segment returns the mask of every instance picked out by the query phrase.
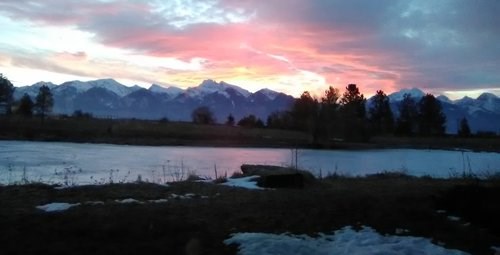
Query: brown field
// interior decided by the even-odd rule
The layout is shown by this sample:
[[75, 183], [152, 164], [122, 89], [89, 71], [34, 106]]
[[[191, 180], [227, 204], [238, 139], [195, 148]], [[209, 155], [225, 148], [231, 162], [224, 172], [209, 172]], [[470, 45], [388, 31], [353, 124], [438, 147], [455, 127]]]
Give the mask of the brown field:
[[[0, 239], [2, 254], [187, 254], [186, 249], [195, 254], [236, 254], [236, 246], [227, 247], [221, 242], [236, 232], [257, 232], [280, 233], [286, 232], [314, 235], [320, 232], [330, 232], [348, 225], [356, 227], [363, 225], [371, 226], [381, 233], [394, 234], [397, 228], [408, 229], [407, 235], [427, 237], [450, 248], [458, 249], [475, 254], [492, 254], [491, 245], [500, 245], [500, 203], [500, 183], [496, 180], [452, 179], [448, 180], [410, 177], [397, 175], [380, 175], [372, 177], [358, 178], [336, 177], [313, 182], [303, 189], [247, 190], [206, 183], [192, 182], [173, 183], [168, 187], [151, 184], [116, 184], [100, 186], [84, 186], [58, 190], [50, 186], [38, 184], [19, 186], [0, 186]], [[80, 205], [63, 212], [49, 213], [38, 210], [35, 206], [52, 202], [82, 203], [86, 201], [104, 201], [105, 205]], [[168, 198], [167, 203], [119, 204], [114, 200], [132, 198], [143, 201], [153, 199]], [[192, 199], [174, 199], [171, 194], [196, 193]], [[449, 221], [448, 215], [461, 217], [460, 221]], [[438, 214], [437, 210], [447, 210]]]
[[463, 138], [454, 136], [436, 137], [410, 137], [388, 136], [372, 137], [368, 143], [353, 143], [337, 140], [322, 140], [315, 144], [312, 143], [312, 136], [302, 132], [287, 130], [280, 130], [261, 128], [248, 128], [220, 125], [198, 125], [186, 122], [170, 122], [137, 120], [54, 118], [48, 119], [42, 124], [39, 118], [26, 119], [13, 117], [11, 118], [0, 118], [0, 139], [19, 140], [54, 141], [149, 145], [224, 146], [259, 147], [316, 148], [341, 149], [407, 148], [438, 149], [467, 149], [481, 151], [491, 151], [500, 152], [500, 137], [496, 136], [488, 137], [477, 137]]

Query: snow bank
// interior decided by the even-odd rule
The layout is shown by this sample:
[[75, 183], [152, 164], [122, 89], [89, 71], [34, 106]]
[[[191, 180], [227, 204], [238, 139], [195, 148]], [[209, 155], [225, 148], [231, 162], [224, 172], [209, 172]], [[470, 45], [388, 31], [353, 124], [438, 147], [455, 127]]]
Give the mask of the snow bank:
[[46, 212], [51, 212], [64, 211], [72, 207], [80, 205], [80, 203], [73, 204], [65, 203], [51, 203], [43, 205], [37, 206], [35, 207]]
[[115, 200], [115, 202], [125, 204], [135, 203], [142, 204], [144, 203], [140, 201], [132, 198], [125, 198], [127, 199], [119, 200]]
[[446, 249], [434, 244], [428, 239], [420, 237], [380, 235], [376, 231], [369, 227], [364, 227], [359, 231], [355, 231], [350, 227], [346, 227], [329, 235], [322, 234], [317, 238], [313, 238], [306, 235], [275, 234], [255, 233], [238, 233], [234, 234], [228, 239], [223, 242], [227, 245], [234, 244], [239, 244], [239, 254], [246, 255], [289, 254], [321, 254], [325, 255], [330, 254], [425, 254], [442, 255], [468, 254], [458, 250]]
[[224, 185], [234, 187], [238, 187], [250, 189], [264, 189], [261, 187], [257, 186], [257, 182], [252, 180], [261, 177], [259, 176], [247, 176], [249, 177], [235, 178], [229, 178], [228, 177], [227, 182], [222, 183], [221, 185]]

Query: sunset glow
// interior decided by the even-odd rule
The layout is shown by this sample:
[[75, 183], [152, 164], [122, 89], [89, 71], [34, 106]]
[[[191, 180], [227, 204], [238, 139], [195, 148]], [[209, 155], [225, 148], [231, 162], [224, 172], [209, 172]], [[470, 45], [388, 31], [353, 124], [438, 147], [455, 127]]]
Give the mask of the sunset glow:
[[390, 93], [402, 88], [419, 87], [425, 91], [457, 98], [465, 95], [474, 96], [478, 90], [500, 94], [500, 47], [500, 1], [484, 1], [476, 2], [464, 0], [448, 1], [378, 1], [364, 0], [348, 1], [296, 0], [252, 1], [209, 0], [161, 1], [67, 0], [33, 1], [3, 0], [0, 4], [0, 22], [3, 34], [0, 40], [0, 71], [17, 86], [30, 85], [41, 80], [59, 83], [70, 80], [89, 80], [103, 78], [113, 78], [129, 86], [136, 84], [147, 88], [153, 83], [184, 88], [196, 86], [206, 79], [229, 82], [251, 91], [267, 88], [297, 96], [305, 89], [319, 95], [330, 85], [342, 89], [349, 83], [357, 83], [365, 95], [373, 95], [378, 88]]

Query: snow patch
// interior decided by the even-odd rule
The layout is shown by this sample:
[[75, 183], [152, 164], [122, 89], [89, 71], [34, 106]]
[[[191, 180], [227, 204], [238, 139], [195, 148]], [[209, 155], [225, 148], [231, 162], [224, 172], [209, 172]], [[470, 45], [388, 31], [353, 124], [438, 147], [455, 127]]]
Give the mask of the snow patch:
[[69, 208], [80, 205], [80, 203], [70, 204], [71, 203], [66, 203], [54, 202], [56, 203], [51, 203], [43, 205], [37, 206], [36, 207], [37, 209], [42, 210], [46, 212], [55, 212], [68, 210]]
[[234, 187], [246, 188], [249, 189], [264, 189], [264, 188], [257, 186], [257, 182], [255, 181], [253, 181], [261, 176], [247, 176], [249, 177], [237, 178], [228, 178], [227, 181], [221, 184], [222, 185]]
[[192, 97], [203, 97], [209, 94], [215, 93], [216, 92], [229, 98], [230, 97], [226, 90], [226, 89], [230, 88], [234, 90], [240, 94], [244, 97], [248, 97], [251, 93], [248, 91], [237, 86], [233, 85], [223, 82], [218, 83], [213, 80], [204, 80], [199, 86], [195, 87], [191, 87], [186, 90], [187, 94]]
[[132, 198], [126, 198], [128, 199], [119, 200], [115, 200], [115, 202], [125, 204], [135, 203], [142, 204], [144, 203], [140, 201]]
[[158, 199], [156, 200], [148, 200], [148, 202], [153, 203], [164, 203], [168, 202], [168, 199]]
[[424, 96], [425, 96], [425, 93], [421, 90], [417, 88], [412, 88], [410, 89], [403, 89], [397, 92], [393, 93], [388, 96], [391, 102], [394, 102], [401, 101], [404, 99], [404, 95], [406, 94], [410, 94], [411, 97], [417, 101]]
[[262, 89], [256, 92], [256, 93], [260, 93], [259, 92], [263, 94], [268, 98], [271, 100], [274, 100], [279, 94], [278, 92], [265, 88], [263, 89]]
[[191, 199], [195, 197], [197, 195], [193, 193], [187, 193], [183, 195], [179, 195], [174, 193], [169, 195], [171, 196], [170, 197], [174, 199]]
[[153, 84], [147, 89], [150, 91], [154, 93], [165, 94], [167, 94], [172, 97], [175, 97], [184, 92], [184, 90], [180, 88], [174, 86], [164, 87], [160, 85], [154, 84]]
[[500, 254], [500, 247], [492, 246], [491, 248], [495, 253], [495, 255], [496, 255]]
[[409, 233], [410, 231], [408, 229], [396, 228], [395, 230], [395, 234], [400, 235], [405, 233]]
[[432, 243], [429, 239], [420, 237], [380, 235], [373, 229], [369, 227], [364, 227], [359, 231], [355, 231], [350, 227], [346, 227], [336, 231], [330, 235], [321, 234], [317, 239], [306, 235], [275, 234], [257, 233], [236, 233], [224, 241], [225, 245], [235, 244], [239, 244], [239, 250], [238, 254], [247, 255], [290, 254], [294, 254], [298, 255], [303, 254], [371, 254], [428, 254], [441, 255], [468, 254], [458, 250], [447, 249]]

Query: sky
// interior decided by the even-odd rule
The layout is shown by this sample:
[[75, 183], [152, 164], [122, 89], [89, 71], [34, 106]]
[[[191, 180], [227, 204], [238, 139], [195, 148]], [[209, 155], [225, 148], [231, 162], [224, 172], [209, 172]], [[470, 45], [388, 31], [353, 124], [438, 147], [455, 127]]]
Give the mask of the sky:
[[155, 84], [185, 88], [195, 86], [207, 78], [234, 84], [253, 92], [265, 88], [298, 96], [305, 90], [319, 96], [329, 85], [343, 90], [350, 83], [356, 83], [364, 95], [371, 95], [380, 89], [389, 93], [405, 88], [418, 87], [429, 93], [443, 94], [455, 99], [466, 95], [474, 97], [485, 91], [500, 95], [500, 1], [494, 0], [471, 1], [467, 0], [265, 0], [146, 0], [142, 1], [110, 0], [51, 0], [37, 1], [1, 0], [0, 5], [0, 72], [18, 86], [30, 85], [39, 81], [49, 81], [57, 84], [71, 80], [91, 80], [103, 78], [113, 78], [129, 87], [135, 84], [145, 87]]

